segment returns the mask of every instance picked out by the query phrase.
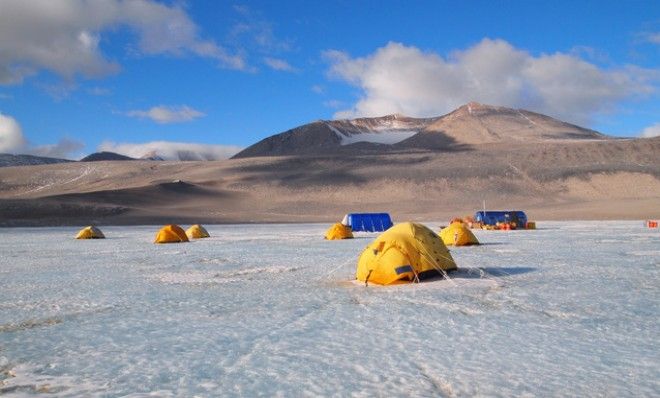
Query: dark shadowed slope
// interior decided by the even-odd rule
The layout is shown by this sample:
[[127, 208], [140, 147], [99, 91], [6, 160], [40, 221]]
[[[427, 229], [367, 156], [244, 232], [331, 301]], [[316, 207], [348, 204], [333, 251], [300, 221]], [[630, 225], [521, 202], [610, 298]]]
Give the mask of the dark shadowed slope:
[[80, 160], [82, 162], [105, 161], [110, 161], [131, 160], [135, 160], [135, 159], [127, 156], [112, 152], [103, 151], [99, 152], [93, 153], [85, 157]]

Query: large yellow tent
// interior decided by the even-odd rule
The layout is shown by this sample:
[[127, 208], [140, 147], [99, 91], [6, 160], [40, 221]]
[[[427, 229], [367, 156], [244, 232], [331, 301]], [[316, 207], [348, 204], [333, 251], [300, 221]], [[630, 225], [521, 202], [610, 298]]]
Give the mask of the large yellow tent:
[[179, 226], [174, 224], [170, 224], [165, 226], [160, 229], [156, 236], [155, 243], [170, 243], [189, 242], [188, 238], [184, 230]]
[[210, 236], [207, 230], [202, 226], [198, 224], [194, 224], [196, 225], [193, 225], [185, 231], [186, 236], [190, 239], [195, 239], [206, 238], [210, 237]]
[[328, 229], [325, 235], [325, 239], [330, 240], [347, 239], [354, 238], [351, 227], [345, 225], [341, 223], [335, 223]]
[[444, 228], [440, 231], [440, 236], [445, 245], [463, 246], [468, 245], [478, 245], [479, 243], [475, 235], [466, 227], [464, 223], [457, 221], [458, 222], [453, 222], [448, 226]]
[[397, 283], [411, 282], [442, 274], [446, 271], [455, 270], [457, 267], [450, 253], [437, 234], [422, 224], [408, 222], [395, 225], [376, 238], [363, 252], [358, 261], [356, 278], [361, 281], [385, 285]]
[[75, 238], [76, 239], [104, 239], [105, 237], [101, 230], [94, 226], [88, 226], [79, 231]]

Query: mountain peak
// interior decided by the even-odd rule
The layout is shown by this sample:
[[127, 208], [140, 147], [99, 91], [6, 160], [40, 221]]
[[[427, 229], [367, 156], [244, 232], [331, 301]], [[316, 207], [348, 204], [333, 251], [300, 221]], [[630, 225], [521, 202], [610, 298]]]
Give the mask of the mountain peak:
[[474, 101], [472, 101], [457, 108], [454, 112], [472, 114], [473, 112], [486, 111], [491, 111], [500, 110], [506, 108], [501, 107], [484, 104]]

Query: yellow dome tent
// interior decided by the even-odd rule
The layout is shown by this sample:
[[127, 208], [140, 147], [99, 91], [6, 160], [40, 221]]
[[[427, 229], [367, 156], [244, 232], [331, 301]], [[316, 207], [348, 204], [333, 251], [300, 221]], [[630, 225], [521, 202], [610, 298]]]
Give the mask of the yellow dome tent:
[[408, 222], [395, 225], [376, 238], [363, 252], [358, 261], [356, 278], [361, 281], [385, 285], [417, 281], [430, 277], [440, 275], [446, 271], [455, 270], [457, 267], [450, 253], [439, 237], [432, 230], [421, 224]]
[[325, 239], [330, 240], [349, 239], [354, 237], [352, 233], [352, 228], [341, 223], [335, 223], [328, 229], [325, 235]]
[[160, 229], [156, 236], [155, 243], [172, 243], [187, 242], [189, 241], [184, 230], [178, 225], [171, 224], [165, 226]]
[[101, 230], [94, 226], [88, 226], [79, 231], [75, 238], [76, 239], [104, 239], [105, 237]]
[[198, 224], [194, 224], [196, 225], [193, 225], [185, 231], [186, 236], [190, 239], [195, 239], [206, 238], [210, 237], [210, 236], [207, 230], [202, 226]]
[[463, 246], [468, 245], [478, 245], [479, 243], [475, 235], [461, 222], [453, 222], [447, 227], [443, 228], [440, 232], [440, 236], [445, 245]]

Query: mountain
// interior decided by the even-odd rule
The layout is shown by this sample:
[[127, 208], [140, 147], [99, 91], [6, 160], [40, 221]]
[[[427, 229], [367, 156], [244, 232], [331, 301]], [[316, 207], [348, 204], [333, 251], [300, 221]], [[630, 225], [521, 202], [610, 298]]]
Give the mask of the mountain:
[[22, 154], [23, 155], [4, 154], [0, 154], [0, 167], [23, 166], [31, 165], [52, 164], [69, 162], [73, 162], [71, 160], [55, 158], [35, 156]]
[[567, 219], [660, 219], [660, 137], [632, 139], [591, 139], [552, 140], [542, 143], [518, 143], [480, 145], [471, 150], [439, 152], [388, 153], [344, 156], [331, 155], [274, 157], [256, 157], [215, 161], [175, 162], [132, 161], [128, 162], [76, 162], [51, 165], [0, 168], [0, 226], [116, 224], [283, 222], [337, 222], [348, 212], [388, 211], [396, 222], [411, 220], [445, 222], [455, 216], [464, 216], [482, 208], [484, 199], [489, 209], [523, 209], [532, 220]]
[[605, 135], [540, 114], [524, 110], [487, 105], [471, 102], [444, 116], [429, 118], [414, 118], [398, 115], [348, 120], [316, 121], [264, 139], [236, 154], [234, 158], [291, 155], [363, 154], [392, 152], [396, 153], [411, 152], [465, 150], [477, 145], [525, 142], [546, 142], [556, 140], [598, 140], [609, 139]]
[[482, 208], [484, 201], [489, 209], [520, 209], [526, 211], [531, 220], [572, 219], [659, 219], [660, 213], [660, 137], [617, 139], [532, 112], [470, 103], [442, 117], [424, 119], [393, 115], [376, 118], [314, 122], [262, 140], [231, 159], [213, 161], [161, 162], [138, 160], [127, 162], [70, 162], [58, 164], [0, 168], [0, 226], [119, 224], [170, 224], [265, 222], [337, 222], [348, 212], [389, 211], [395, 221], [429, 221], [443, 223], [455, 216], [464, 216]]
[[108, 161], [116, 161], [131, 160], [135, 160], [135, 159], [127, 156], [112, 152], [103, 151], [94, 153], [93, 153], [79, 160], [81, 162]]

